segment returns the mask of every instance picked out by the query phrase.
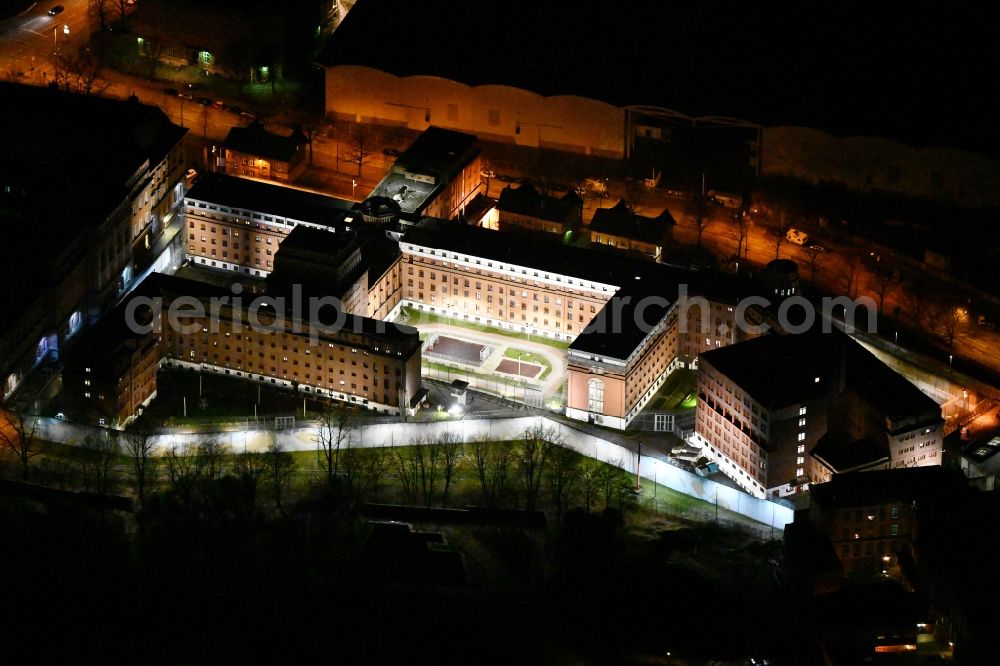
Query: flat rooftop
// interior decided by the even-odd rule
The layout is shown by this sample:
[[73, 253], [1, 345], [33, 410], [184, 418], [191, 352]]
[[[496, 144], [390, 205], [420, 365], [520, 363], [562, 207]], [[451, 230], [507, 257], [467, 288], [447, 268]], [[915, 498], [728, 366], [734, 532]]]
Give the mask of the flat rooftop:
[[825, 333], [812, 331], [804, 334], [764, 335], [738, 344], [707, 351], [700, 356], [741, 387], [763, 405], [772, 408], [797, 403], [808, 397], [820, 395], [830, 390], [830, 383], [837, 381], [842, 365], [846, 375], [846, 385], [888, 417], [940, 414], [940, 407], [904, 377], [891, 369], [845, 334], [838, 332]]
[[361, 218], [353, 202], [290, 187], [253, 180], [212, 173], [206, 173], [199, 176], [186, 198], [229, 207], [284, 217], [320, 225], [335, 226]]

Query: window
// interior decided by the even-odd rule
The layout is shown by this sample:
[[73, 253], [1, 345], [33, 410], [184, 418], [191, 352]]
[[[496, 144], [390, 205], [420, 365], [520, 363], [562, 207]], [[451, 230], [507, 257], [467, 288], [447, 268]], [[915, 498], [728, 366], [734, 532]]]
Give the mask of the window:
[[802, 416], [806, 415], [807, 411], [807, 409], [805, 406], [801, 406], [799, 410], [799, 415]]
[[804, 469], [802, 468], [797, 468], [796, 471], [796, 477], [800, 477], [804, 476]]
[[593, 412], [603, 413], [604, 385], [603, 381], [597, 378], [593, 378], [588, 381], [588, 411]]
[[797, 449], [797, 453], [800, 453], [798, 454], [804, 453], [805, 447], [804, 445], [798, 445]]
[[805, 433], [799, 433], [798, 436], [798, 441], [804, 441], [806, 436]]
[[799, 419], [799, 427], [805, 427], [806, 423], [806, 419], [804, 417]]

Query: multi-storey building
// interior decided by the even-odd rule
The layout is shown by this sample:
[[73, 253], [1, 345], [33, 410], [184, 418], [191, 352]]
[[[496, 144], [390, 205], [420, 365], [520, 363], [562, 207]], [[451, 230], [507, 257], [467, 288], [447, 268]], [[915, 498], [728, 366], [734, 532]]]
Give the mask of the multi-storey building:
[[278, 135], [267, 131], [261, 123], [255, 121], [246, 127], [232, 127], [221, 147], [220, 170], [229, 175], [263, 179], [281, 182], [293, 182], [302, 174], [306, 165], [306, 146], [308, 141], [301, 131], [295, 131], [289, 136]]
[[408, 149], [401, 154], [383, 179], [370, 194], [374, 198], [382, 197], [395, 201], [403, 214], [448, 219], [456, 218], [482, 189], [482, 162], [476, 136], [432, 126], [425, 129]]
[[[737, 294], [751, 287], [742, 281], [709, 273], [698, 274], [636, 259], [602, 248], [582, 249], [544, 238], [526, 244], [515, 234], [427, 219], [406, 231], [400, 241], [402, 256], [402, 305], [474, 323], [572, 342], [567, 355], [568, 369], [567, 415], [623, 429], [638, 414], [672, 370], [695, 361], [682, 355], [682, 344], [691, 349], [700, 348], [689, 341], [692, 336], [703, 337], [714, 321], [702, 316], [727, 308], [727, 321], [734, 321]], [[708, 337], [713, 348], [739, 339], [734, 326], [723, 334], [716, 332]], [[710, 296], [688, 299], [681, 288], [682, 283], [692, 293]]]
[[[718, 461], [727, 475], [748, 492], [760, 496], [783, 496], [807, 489], [810, 484], [829, 480], [832, 473], [849, 469], [876, 469], [885, 457], [892, 467], [940, 465], [942, 442], [942, 420], [939, 405], [842, 333], [810, 333], [798, 335], [767, 335], [740, 344], [702, 353], [699, 362], [696, 438], [707, 456]], [[840, 468], [832, 468], [831, 460], [843, 461]]]
[[[386, 319], [400, 299], [399, 245], [378, 226], [363, 224], [364, 212], [353, 202], [259, 182], [206, 173], [185, 197], [187, 254], [197, 265], [259, 277], [267, 277], [276, 269], [280, 245], [295, 231], [303, 229], [287, 254], [289, 273], [282, 281], [314, 282], [319, 274], [345, 270], [345, 260], [354, 269], [359, 264], [365, 268], [367, 284], [356, 281], [344, 286], [353, 288], [348, 309], [351, 313]], [[351, 228], [360, 247], [360, 263], [340, 255], [343, 238], [327, 232], [342, 232]], [[318, 238], [331, 254], [309, 245]], [[344, 297], [348, 292], [341, 291], [333, 295]], [[358, 293], [358, 289], [366, 289], [368, 293]]]
[[[148, 307], [149, 300], [135, 309], [146, 329], [137, 330], [126, 321], [127, 302], [108, 316], [107, 332], [117, 331], [120, 335], [103, 337], [98, 344], [81, 346], [67, 365], [64, 381], [75, 408], [71, 417], [104, 419], [107, 425], [121, 425], [155, 394], [155, 377], [150, 374], [157, 367], [186, 368], [296, 389], [306, 395], [391, 414], [402, 414], [420, 394], [421, 343], [416, 329], [340, 312], [336, 323], [334, 309], [311, 314], [307, 304], [293, 305], [290, 294], [278, 293], [266, 298], [245, 294], [182, 278], [152, 274], [128, 299], [159, 299], [159, 308]], [[172, 310], [170, 305], [183, 296], [185, 307]]]
[[817, 485], [811, 491], [808, 519], [831, 544], [842, 565], [844, 574], [850, 576], [876, 575], [897, 569], [899, 554], [911, 548], [918, 535], [920, 511], [924, 503], [944, 499], [954, 501], [962, 496], [963, 478], [953, 471], [938, 467], [918, 469], [899, 469], [834, 475], [830, 482]]
[[274, 268], [274, 258], [280, 242], [298, 225], [325, 230], [330, 230], [349, 223], [360, 217], [352, 202], [260, 182], [213, 174], [204, 174], [195, 184], [185, 197], [187, 255], [198, 265], [232, 271], [257, 277], [266, 277]]
[[654, 217], [648, 217], [637, 214], [629, 203], [621, 199], [614, 207], [596, 209], [589, 225], [590, 241], [600, 245], [607, 245], [625, 251], [629, 251], [658, 261], [676, 223], [668, 209], [664, 209], [660, 214]]
[[0, 218], [8, 228], [7, 258], [0, 272], [0, 291], [7, 309], [0, 327], [0, 396], [9, 396], [38, 363], [57, 356], [74, 335], [114, 302], [166, 250], [163, 230], [172, 220], [174, 205], [183, 195], [182, 177], [186, 166], [183, 145], [184, 129], [173, 125], [159, 109], [132, 101], [119, 101], [31, 86], [0, 84], [6, 108], [18, 111], [3, 115], [10, 133], [0, 150], [3, 159], [0, 169]]
[[532, 185], [529, 180], [516, 187], [508, 186], [503, 189], [496, 204], [499, 229], [505, 231], [524, 229], [552, 233], [561, 235], [582, 224], [583, 200], [571, 189], [561, 197], [552, 196], [541, 192]]

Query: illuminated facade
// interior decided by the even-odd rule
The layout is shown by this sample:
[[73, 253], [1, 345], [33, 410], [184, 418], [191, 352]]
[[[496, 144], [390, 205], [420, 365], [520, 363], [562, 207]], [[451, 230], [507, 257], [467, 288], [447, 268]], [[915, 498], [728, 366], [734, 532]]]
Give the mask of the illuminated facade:
[[857, 469], [868, 469], [934, 466], [941, 464], [943, 422], [940, 407], [918, 389], [841, 333], [792, 335], [768, 335], [731, 347], [706, 352], [700, 355], [695, 439], [709, 458], [718, 461], [724, 472], [746, 491], [759, 497], [779, 497], [807, 490], [811, 484], [828, 482], [834, 474]]
[[[184, 368], [294, 389], [303, 395], [390, 414], [400, 414], [408, 409], [420, 390], [421, 345], [416, 329], [347, 314], [338, 329], [324, 328], [312, 335], [307, 320], [289, 310], [281, 313], [267, 306], [251, 312], [252, 294], [236, 303], [233, 292], [190, 280], [154, 274], [132, 296], [162, 298], [162, 308], [158, 315], [140, 307], [139, 321], [156, 325], [140, 335], [126, 327], [124, 305], [109, 315], [102, 334], [89, 337], [89, 343], [74, 351], [63, 378], [74, 409], [73, 417], [119, 427], [137, 414], [156, 394], [155, 372], [158, 367]], [[203, 305], [201, 313], [192, 313], [190, 304], [176, 316], [177, 327], [169, 325], [169, 306], [177, 297], [194, 298]], [[322, 321], [332, 321], [333, 313], [325, 313]]]

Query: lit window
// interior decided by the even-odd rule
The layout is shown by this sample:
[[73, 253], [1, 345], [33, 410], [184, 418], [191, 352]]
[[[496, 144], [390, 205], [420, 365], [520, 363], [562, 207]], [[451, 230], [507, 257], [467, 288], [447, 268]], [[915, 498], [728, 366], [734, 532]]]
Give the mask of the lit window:
[[603, 381], [599, 379], [593, 378], [588, 381], [588, 410], [591, 412], [603, 413], [604, 385]]
[[814, 383], [819, 383], [820, 381], [820, 377], [815, 377], [814, 379]]
[[799, 415], [802, 416], [806, 415], [807, 411], [807, 409], [805, 406], [801, 406], [799, 410]]
[[806, 423], [806, 419], [804, 418], [800, 418], [799, 421], [799, 427], [805, 427]]
[[804, 441], [806, 436], [805, 433], [799, 433], [798, 436], [798, 441]]
[[804, 445], [798, 445], [797, 449], [797, 453], [804, 453], [804, 449], [805, 449]]
[[804, 476], [804, 469], [802, 468], [798, 468], [796, 471], [796, 477], [799, 477]]

